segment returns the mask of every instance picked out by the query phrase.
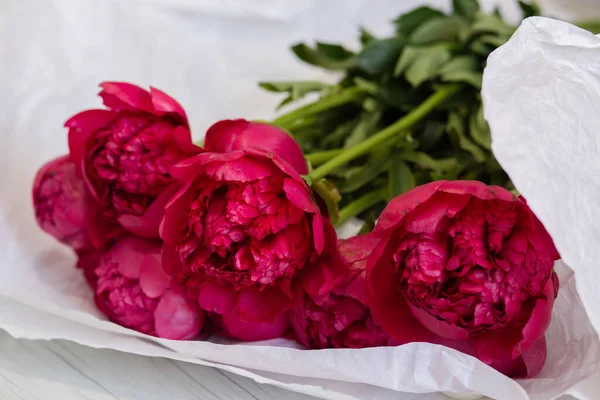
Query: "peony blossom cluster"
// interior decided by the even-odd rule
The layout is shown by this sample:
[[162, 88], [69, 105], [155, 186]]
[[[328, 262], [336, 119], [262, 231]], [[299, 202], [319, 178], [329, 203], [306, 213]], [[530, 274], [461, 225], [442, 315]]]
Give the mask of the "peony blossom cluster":
[[98, 309], [113, 322], [142, 333], [174, 340], [191, 340], [213, 333], [233, 340], [254, 341], [290, 336], [310, 349], [394, 346], [417, 341], [445, 345], [472, 355], [511, 377], [529, 377], [539, 372], [546, 358], [545, 334], [559, 285], [552, 265], [559, 257], [547, 232], [523, 200], [504, 189], [470, 181], [437, 181], [414, 189], [390, 201], [371, 232], [342, 241], [337, 238], [323, 192], [314, 189], [305, 177], [310, 171], [302, 150], [288, 133], [272, 125], [242, 120], [217, 121], [206, 133], [203, 146], [193, 145], [186, 112], [175, 100], [157, 89], [146, 90], [127, 83], [103, 82], [100, 94], [106, 108], [81, 112], [67, 121], [69, 152], [41, 167], [32, 186], [36, 220], [43, 230], [76, 251], [79, 267], [90, 285]]

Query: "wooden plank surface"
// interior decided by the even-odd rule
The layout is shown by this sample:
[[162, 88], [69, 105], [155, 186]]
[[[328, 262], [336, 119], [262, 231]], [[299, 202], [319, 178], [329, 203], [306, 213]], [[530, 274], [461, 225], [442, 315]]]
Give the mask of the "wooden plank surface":
[[62, 340], [42, 341], [15, 339], [0, 330], [0, 399], [5, 400], [116, 400], [303, 400], [310, 400], [315, 398], [267, 385], [261, 385], [251, 380], [212, 368], [160, 358], [152, 358], [123, 353], [111, 350], [97, 350]]

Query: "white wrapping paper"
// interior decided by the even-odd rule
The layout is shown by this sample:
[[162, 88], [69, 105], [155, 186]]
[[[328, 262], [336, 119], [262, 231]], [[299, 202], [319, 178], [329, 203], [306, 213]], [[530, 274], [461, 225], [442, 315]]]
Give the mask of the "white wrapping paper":
[[[214, 342], [175, 342], [145, 336], [108, 322], [97, 311], [81, 274], [73, 268], [74, 256], [38, 229], [33, 219], [29, 193], [35, 170], [44, 162], [66, 151], [66, 132], [61, 127], [65, 119], [81, 109], [99, 105], [95, 87], [101, 80], [124, 80], [157, 86], [183, 102], [197, 135], [216, 119], [228, 117], [269, 118], [278, 98], [257, 90], [256, 80], [334, 78], [298, 63], [286, 49], [294, 40], [348, 41], [356, 35], [357, 25], [366, 25], [379, 35], [391, 31], [389, 19], [423, 2], [384, 0], [266, 0], [252, 3], [240, 0], [162, 2], [11, 0], [0, 3], [0, 98], [0, 139], [0, 327], [17, 337], [36, 339], [66, 339], [97, 348], [108, 348], [151, 356], [166, 357], [221, 368], [256, 380], [331, 399], [438, 399], [434, 392], [475, 393], [502, 400], [548, 400], [569, 392], [584, 399], [593, 397], [600, 356], [600, 344], [582, 306], [571, 271], [560, 262], [557, 266], [562, 285], [548, 334], [549, 351], [547, 364], [538, 378], [514, 382], [475, 359], [452, 350], [428, 344], [412, 344], [395, 348], [306, 351], [285, 340], [248, 344], [225, 344]], [[491, 85], [486, 74], [486, 111], [494, 129], [494, 146], [504, 164], [555, 237], [566, 260], [581, 276], [593, 277], [593, 224], [593, 202], [578, 203], [575, 197], [563, 192], [570, 181], [562, 179], [540, 188], [540, 182], [529, 182], [519, 170], [567, 177], [577, 151], [565, 152], [557, 141], [556, 160], [567, 165], [558, 173], [546, 164], [547, 155], [518, 162], [502, 157], [503, 149], [516, 147], [518, 127], [507, 133], [498, 121], [496, 107], [506, 107], [504, 88]], [[590, 87], [584, 91], [570, 94], [568, 118], [544, 129], [558, 128], [583, 137], [569, 142], [584, 146], [585, 123], [580, 102], [594, 103]], [[530, 29], [525, 40], [521, 32], [504, 50], [513, 59], [519, 52], [536, 53], [545, 28]], [[557, 94], [543, 99], [555, 117], [562, 105], [560, 95], [572, 88], [557, 78], [539, 82], [550, 91], [558, 85]], [[518, 73], [519, 64], [505, 65], [501, 59], [489, 65], [495, 76], [514, 74], [513, 93], [530, 78]], [[578, 281], [585, 305], [594, 302], [593, 281], [586, 290]], [[531, 133], [540, 121], [522, 116], [523, 135]], [[590, 70], [587, 75], [567, 74], [562, 80], [596, 80]], [[570, 170], [589, 176], [598, 170], [577, 165]], [[547, 205], [540, 203], [540, 194], [561, 193]], [[450, 1], [428, 1], [448, 9]], [[571, 58], [571, 54], [556, 52], [555, 59]], [[535, 113], [534, 101], [521, 100]], [[502, 3], [508, 12], [515, 10], [514, 4]], [[581, 175], [581, 182], [593, 187], [593, 182]], [[520, 104], [514, 101], [510, 113], [516, 113]], [[564, 216], [552, 221], [556, 209]], [[597, 53], [585, 57], [599, 60]], [[516, 162], [512, 169], [505, 162]], [[595, 175], [597, 190], [600, 174]]]

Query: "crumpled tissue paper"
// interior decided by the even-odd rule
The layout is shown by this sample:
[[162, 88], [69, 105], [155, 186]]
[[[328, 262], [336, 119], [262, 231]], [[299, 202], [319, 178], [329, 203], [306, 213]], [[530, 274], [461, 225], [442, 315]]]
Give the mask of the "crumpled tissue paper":
[[[501, 400], [548, 400], [569, 393], [584, 399], [593, 397], [600, 358], [600, 343], [587, 315], [599, 327], [600, 309], [591, 307], [598, 294], [593, 292], [594, 256], [600, 249], [595, 242], [593, 194], [600, 190], [600, 168], [596, 166], [593, 124], [600, 120], [592, 110], [598, 102], [599, 77], [591, 68], [600, 65], [599, 40], [567, 25], [541, 19], [528, 21], [512, 41], [492, 56], [486, 77], [484, 95], [498, 157], [554, 236], [567, 263], [577, 272], [577, 285], [570, 268], [558, 262], [561, 288], [548, 334], [548, 362], [536, 379], [513, 381], [470, 356], [435, 345], [416, 343], [394, 348], [307, 351], [284, 339], [248, 344], [227, 343], [222, 340], [177, 342], [145, 336], [106, 321], [96, 309], [83, 277], [73, 267], [74, 255], [38, 230], [32, 214], [29, 191], [36, 169], [45, 161], [66, 151], [66, 131], [60, 127], [66, 118], [84, 108], [97, 106], [96, 84], [103, 80], [124, 80], [157, 86], [184, 103], [196, 134], [218, 119], [228, 117], [262, 118], [270, 115], [278, 99], [257, 90], [255, 82], [262, 79], [336, 79], [300, 64], [283, 49], [296, 40], [348, 41], [361, 23], [384, 35], [392, 17], [418, 5], [421, 1], [368, 0], [318, 1], [264, 0], [258, 8], [246, 9], [242, 0], [196, 2], [178, 1], [186, 7], [171, 7], [165, 2], [33, 0], [11, 0], [0, 3], [0, 73], [0, 97], [4, 111], [0, 115], [0, 252], [0, 327], [16, 337], [35, 339], [65, 339], [93, 347], [175, 359], [219, 368], [263, 382], [328, 399], [441, 399], [439, 392], [484, 395]], [[551, 32], [559, 28], [566, 38], [562, 39]], [[532, 142], [546, 150], [531, 150]], [[530, 76], [532, 64], [540, 71]], [[450, 1], [436, 2], [447, 9]], [[570, 172], [579, 174], [573, 181]]]

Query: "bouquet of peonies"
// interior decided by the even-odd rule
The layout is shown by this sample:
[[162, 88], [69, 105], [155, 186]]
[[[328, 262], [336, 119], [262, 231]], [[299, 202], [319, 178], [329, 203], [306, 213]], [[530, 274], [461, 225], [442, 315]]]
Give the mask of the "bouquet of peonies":
[[[83, 111], [66, 121], [70, 153], [48, 163], [38, 171], [33, 188], [33, 202], [39, 227], [77, 251], [79, 267], [93, 290], [98, 309], [114, 322], [143, 333], [173, 340], [198, 339], [210, 333], [244, 341], [266, 340], [289, 334], [308, 348], [357, 348], [427, 342], [444, 345], [474, 356], [511, 377], [534, 376], [543, 366], [546, 353], [545, 335], [559, 282], [552, 268], [559, 256], [548, 234], [523, 199], [505, 189], [475, 181], [437, 181], [417, 187], [390, 200], [371, 232], [339, 241], [334, 227], [338, 194], [331, 183], [311, 171], [299, 145], [288, 133], [274, 125], [243, 120], [220, 120], [206, 132], [204, 146], [193, 145], [185, 110], [173, 99], [157, 89], [146, 90], [128, 83], [104, 82], [100, 94], [107, 109]], [[333, 161], [365, 150], [364, 142], [340, 152]]]

